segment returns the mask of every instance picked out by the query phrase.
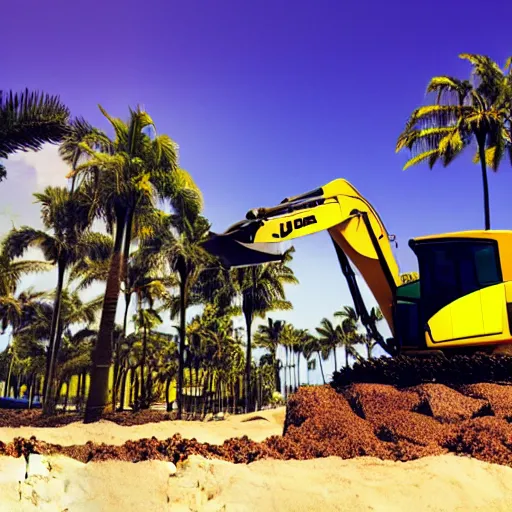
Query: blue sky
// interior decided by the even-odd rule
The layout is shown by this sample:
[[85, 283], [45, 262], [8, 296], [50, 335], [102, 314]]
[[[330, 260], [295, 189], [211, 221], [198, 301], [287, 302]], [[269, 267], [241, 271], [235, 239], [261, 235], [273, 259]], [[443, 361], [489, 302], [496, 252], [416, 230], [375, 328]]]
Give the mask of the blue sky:
[[[286, 196], [307, 191], [338, 177], [348, 179], [373, 203], [387, 227], [398, 239], [397, 259], [403, 271], [415, 270], [416, 262], [406, 243], [416, 235], [484, 227], [480, 169], [471, 162], [472, 153], [463, 154], [449, 169], [418, 167], [402, 172], [407, 154], [395, 155], [394, 145], [409, 113], [425, 100], [425, 88], [432, 75], [449, 74], [468, 77], [469, 65], [457, 57], [460, 52], [485, 53], [502, 64], [510, 52], [509, 25], [512, 6], [503, 2], [491, 22], [478, 24], [478, 4], [434, 1], [428, 3], [312, 1], [154, 1], [143, 2], [90, 0], [85, 7], [74, 2], [26, 0], [24, 24], [5, 24], [3, 36], [9, 43], [2, 57], [2, 89], [20, 89], [26, 87], [59, 94], [75, 115], [81, 115], [101, 128], [108, 128], [97, 107], [99, 103], [115, 116], [126, 117], [129, 106], [143, 105], [155, 121], [158, 131], [170, 134], [180, 145], [181, 165], [191, 173], [205, 194], [206, 214], [216, 231], [222, 231], [253, 207], [276, 204]], [[299, 240], [293, 266], [301, 284], [288, 290], [295, 311], [272, 315], [309, 329], [351, 300], [327, 233]], [[29, 195], [46, 183], [65, 184], [64, 173], [51, 147], [36, 155], [24, 155], [7, 161], [8, 180], [0, 185], [0, 230], [4, 232], [15, 222], [37, 223], [38, 212]], [[489, 177], [493, 228], [506, 229], [511, 225], [508, 203], [512, 182], [511, 167], [505, 162], [498, 174]], [[2, 8], [5, 20], [19, 17], [19, 6], [13, 1]], [[44, 286], [52, 286], [51, 276], [44, 276]]]

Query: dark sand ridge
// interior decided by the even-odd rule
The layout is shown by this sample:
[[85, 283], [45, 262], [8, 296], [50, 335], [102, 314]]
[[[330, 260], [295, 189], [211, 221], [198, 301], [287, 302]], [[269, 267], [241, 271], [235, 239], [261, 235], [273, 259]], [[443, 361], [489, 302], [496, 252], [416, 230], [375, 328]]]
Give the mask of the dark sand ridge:
[[[116, 445], [89, 443], [81, 445], [62, 446], [33, 439], [18, 438], [0, 446], [0, 452], [17, 457], [31, 453], [62, 454], [84, 462], [113, 459], [126, 461], [163, 460], [179, 462], [194, 454], [239, 463], [248, 463], [262, 459], [311, 459], [321, 457], [336, 456], [346, 459], [363, 456], [377, 457], [384, 460], [405, 461], [427, 456], [448, 453], [470, 456], [488, 462], [512, 466], [512, 425], [508, 422], [512, 415], [512, 386], [487, 383], [476, 383], [455, 389], [442, 384], [425, 384], [399, 389], [385, 384], [355, 384], [341, 388], [337, 392], [329, 386], [301, 388], [288, 402], [283, 436], [272, 435], [259, 443], [245, 436], [229, 439], [220, 445], [183, 438], [178, 434], [163, 440], [145, 438]], [[37, 421], [37, 413], [27, 411], [24, 415]], [[7, 421], [8, 413], [3, 416], [4, 426]], [[24, 414], [18, 414], [19, 421]]]

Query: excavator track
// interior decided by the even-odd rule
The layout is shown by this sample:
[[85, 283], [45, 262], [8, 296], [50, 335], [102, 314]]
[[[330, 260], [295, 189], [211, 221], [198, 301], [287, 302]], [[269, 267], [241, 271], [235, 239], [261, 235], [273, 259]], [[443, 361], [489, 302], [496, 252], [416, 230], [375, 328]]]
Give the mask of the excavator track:
[[387, 384], [402, 387], [408, 387], [426, 383], [439, 383], [457, 387], [469, 384], [486, 382], [504, 384], [512, 384], [512, 356], [508, 354], [488, 354], [481, 352], [477, 352], [471, 355], [434, 355], [430, 352], [419, 356], [402, 354], [394, 357], [383, 357], [357, 362], [350, 368], [344, 368], [333, 374], [332, 386], [338, 389], [354, 383], [364, 383]]

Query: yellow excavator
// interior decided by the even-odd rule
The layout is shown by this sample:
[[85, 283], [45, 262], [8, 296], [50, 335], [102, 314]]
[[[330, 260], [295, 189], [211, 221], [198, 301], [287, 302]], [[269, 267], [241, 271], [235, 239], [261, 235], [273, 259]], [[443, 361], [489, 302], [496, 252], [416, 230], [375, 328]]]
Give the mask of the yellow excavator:
[[[403, 284], [392, 250], [393, 236], [389, 235], [379, 215], [368, 201], [345, 179], [336, 179], [318, 189], [285, 199], [277, 206], [249, 210], [245, 219], [233, 225], [222, 234], [212, 233], [203, 246], [227, 267], [248, 266], [283, 260], [282, 242], [327, 230], [333, 242], [343, 273], [347, 280], [356, 311], [369, 335], [389, 354], [432, 355], [470, 354], [478, 351], [490, 353], [509, 352], [512, 341], [512, 231], [479, 230], [424, 236], [409, 240], [409, 246], [418, 258], [419, 280]], [[349, 260], [358, 270], [373, 294], [392, 333], [392, 338], [384, 340], [365, 305]]]

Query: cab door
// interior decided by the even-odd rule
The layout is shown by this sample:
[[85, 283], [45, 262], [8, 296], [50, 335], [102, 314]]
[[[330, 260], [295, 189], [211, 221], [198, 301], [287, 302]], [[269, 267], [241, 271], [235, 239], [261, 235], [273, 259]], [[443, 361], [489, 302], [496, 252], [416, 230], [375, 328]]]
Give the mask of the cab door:
[[481, 342], [483, 338], [504, 332], [505, 291], [502, 279], [496, 241], [476, 239], [446, 239], [419, 243], [415, 251], [418, 255], [422, 288], [421, 295], [421, 314], [426, 333], [427, 345], [431, 346], [448, 343], [457, 344], [463, 340], [465, 344], [473, 342]]

